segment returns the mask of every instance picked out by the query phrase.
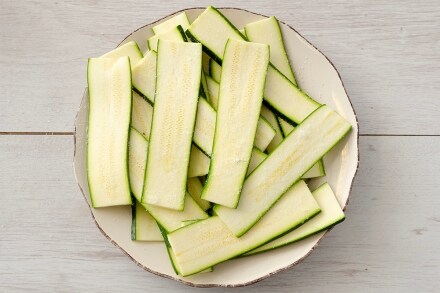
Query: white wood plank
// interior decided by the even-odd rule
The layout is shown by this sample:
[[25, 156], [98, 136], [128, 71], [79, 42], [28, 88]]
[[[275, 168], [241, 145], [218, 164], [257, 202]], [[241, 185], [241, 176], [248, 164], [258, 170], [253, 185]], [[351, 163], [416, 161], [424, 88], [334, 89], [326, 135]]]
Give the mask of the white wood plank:
[[22, 1], [2, 0], [0, 4], [0, 83], [0, 131], [73, 131], [73, 119], [79, 105], [86, 79], [86, 63], [88, 57], [98, 56], [114, 47], [130, 32], [141, 26], [182, 8], [208, 5], [241, 7], [268, 15], [275, 15], [295, 28], [325, 53], [334, 63], [341, 74], [359, 117], [361, 133], [404, 134], [440, 134], [440, 102], [438, 98], [440, 69], [440, 33], [438, 29], [440, 16], [437, 0], [410, 1], [311, 1], [248, 1], [240, 3], [236, 1], [167, 1], [166, 5], [161, 1], [94, 1], [90, 0], [74, 1]]
[[[320, 292], [324, 289], [329, 292], [436, 292], [440, 286], [440, 256], [438, 252], [440, 241], [440, 187], [438, 183], [438, 167], [440, 163], [440, 137], [361, 137], [361, 164], [348, 208], [346, 221], [334, 229], [321, 243], [311, 256], [298, 266], [276, 275], [249, 288], [238, 289], [238, 291], [253, 290], [257, 292]], [[103, 292], [191, 292], [195, 289], [144, 272], [101, 235], [93, 222], [85, 202], [75, 183], [72, 168], [73, 141], [72, 136], [0, 136], [0, 159], [2, 163], [0, 170], [0, 292], [13, 292], [31, 290], [45, 292]], [[216, 289], [220, 292], [232, 292], [237, 290]], [[209, 290], [196, 290], [202, 293]]]

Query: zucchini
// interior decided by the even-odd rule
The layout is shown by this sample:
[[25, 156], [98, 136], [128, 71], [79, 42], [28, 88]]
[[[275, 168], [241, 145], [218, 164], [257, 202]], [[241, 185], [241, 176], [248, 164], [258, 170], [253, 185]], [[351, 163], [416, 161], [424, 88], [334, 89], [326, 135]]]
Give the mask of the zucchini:
[[142, 97], [137, 93], [133, 90], [132, 113], [131, 122], [131, 126], [138, 131], [148, 140], [150, 136], [151, 124], [152, 123], [153, 107]]
[[205, 219], [209, 217], [207, 213], [202, 210], [187, 191], [185, 195], [184, 206], [184, 210], [180, 211], [170, 209], [152, 205], [146, 205], [146, 209], [157, 222], [160, 226], [164, 228], [167, 232], [171, 232], [177, 229], [181, 228], [183, 221]]
[[230, 39], [226, 45], [223, 66], [223, 72], [220, 87], [219, 99], [211, 161], [207, 182], [204, 187], [202, 195], [203, 199], [235, 209], [238, 204], [241, 189], [249, 164], [260, 112], [267, 69], [269, 62], [269, 46]]
[[251, 231], [242, 237], [238, 238], [232, 233], [219, 217], [215, 216], [209, 218], [184, 227], [168, 234], [168, 240], [175, 254], [175, 258], [180, 269], [180, 273], [184, 276], [191, 275], [222, 262], [247, 252], [287, 232], [306, 221], [320, 211], [320, 209], [305, 183], [301, 180], [291, 188], [285, 194], [273, 207], [255, 226]]
[[221, 75], [221, 65], [219, 65], [215, 60], [211, 58], [209, 62], [209, 73], [212, 78], [218, 83], [220, 83]]
[[[270, 65], [267, 72], [266, 85], [264, 91], [264, 98], [266, 103], [278, 113], [287, 119], [298, 124], [300, 123], [315, 110], [321, 105], [308, 96], [297, 87], [290, 81], [277, 69], [274, 66]], [[244, 36], [216, 9], [211, 6], [201, 13], [197, 18], [190, 26], [186, 32], [187, 36], [192, 40], [202, 43], [207, 54], [219, 64], [221, 65], [224, 52], [225, 45], [228, 39], [242, 40], [246, 40]]]
[[238, 207], [233, 209], [222, 206], [214, 206], [215, 212], [236, 236], [240, 236], [248, 232], [289, 187], [296, 182], [318, 161], [350, 131], [351, 125], [337, 113], [324, 105], [314, 112], [301, 124], [265, 159], [263, 163], [254, 170], [244, 182]]
[[188, 178], [197, 177], [207, 175], [209, 170], [210, 158], [208, 157], [200, 150], [193, 144], [191, 147], [190, 158], [189, 166], [188, 171]]
[[87, 174], [91, 203], [94, 208], [121, 205], [128, 205], [132, 203], [131, 198], [128, 171], [128, 148], [129, 128], [131, 117], [132, 100], [131, 77], [130, 60], [127, 56], [116, 59], [112, 58], [89, 58], [88, 63], [88, 83], [89, 109], [87, 155]]
[[264, 106], [262, 106], [260, 114], [269, 124], [274, 130], [275, 134], [273, 138], [267, 146], [266, 148], [268, 153], [270, 153], [274, 151], [283, 140], [283, 137], [281, 129], [276, 116], [271, 110]]
[[218, 104], [219, 84], [219, 83], [209, 76], [206, 76], [206, 80], [209, 94], [209, 98], [208, 100], [213, 108], [217, 110]]
[[156, 222], [146, 210], [140, 203], [136, 201], [132, 208], [132, 241], [163, 241], [163, 238]]
[[253, 148], [251, 157], [247, 171], [246, 177], [247, 176], [251, 173], [266, 159], [267, 156], [268, 155], [256, 148]]
[[190, 26], [189, 21], [185, 12], [184, 12], [172, 17], [161, 23], [160, 23], [152, 28], [152, 29], [155, 35], [160, 34], [168, 31], [178, 26], [179, 25], [185, 30]]
[[160, 40], [158, 46], [156, 91], [152, 125], [147, 158], [147, 166], [145, 174], [142, 202], [149, 204], [177, 210], [183, 210], [191, 143], [196, 114], [201, 74], [201, 44]]
[[185, 34], [181, 26], [179, 25], [169, 30], [155, 35], [151, 37], [147, 40], [150, 51], [152, 50], [157, 52], [157, 46], [159, 39], [164, 40], [180, 42], [184, 42], [186, 41]]
[[142, 51], [140, 49], [135, 41], [130, 41], [120, 46], [101, 56], [101, 58], [118, 58], [128, 56], [130, 59], [130, 65], [132, 69], [143, 57]]
[[276, 17], [273, 16], [268, 18], [251, 23], [245, 25], [245, 35], [249, 41], [259, 43], [266, 44], [270, 46], [270, 62], [286, 77], [294, 84], [296, 85], [296, 81], [285, 49], [283, 38], [280, 26], [278, 21]]
[[208, 201], [201, 199], [202, 189], [203, 191], [203, 186], [199, 178], [195, 177], [196, 178], [189, 178], [187, 181], [187, 186], [188, 192], [197, 204], [205, 211], [209, 209], [211, 207], [211, 203]]
[[130, 131], [128, 159], [129, 176], [131, 192], [137, 201], [141, 202], [142, 191], [143, 187], [146, 161], [147, 157], [148, 147], [148, 142], [142, 134], [132, 127]]
[[148, 51], [142, 59], [133, 67], [132, 72], [132, 81], [134, 89], [142, 95], [152, 104], [154, 103], [155, 88], [156, 76], [156, 71], [157, 53], [153, 51]]
[[193, 142], [205, 153], [209, 156], [211, 156], [213, 145], [214, 136], [216, 121], [216, 112], [204, 98], [200, 98], [197, 107], [197, 113], [196, 120], [194, 128]]
[[270, 250], [296, 242], [325, 230], [341, 222], [345, 219], [345, 215], [338, 202], [335, 195], [327, 182], [325, 183], [312, 193], [314, 197], [321, 209], [321, 212], [313, 218], [298, 228], [264, 245], [245, 254], [246, 255], [250, 255]]
[[[325, 175], [325, 171], [322, 159], [319, 161], [310, 169], [302, 176], [302, 179], [306, 179], [320, 177]], [[283, 133], [284, 137], [286, 137], [296, 128], [282, 118], [278, 117], [277, 117]]]

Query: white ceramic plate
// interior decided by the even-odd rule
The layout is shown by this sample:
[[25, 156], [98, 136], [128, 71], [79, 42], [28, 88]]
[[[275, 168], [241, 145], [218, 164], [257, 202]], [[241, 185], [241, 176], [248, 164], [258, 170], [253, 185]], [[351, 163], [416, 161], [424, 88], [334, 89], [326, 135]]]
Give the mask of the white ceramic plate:
[[[229, 261], [215, 266], [213, 273], [203, 273], [188, 277], [177, 276], [172, 269], [165, 247], [164, 243], [147, 243], [135, 242], [131, 240], [131, 208], [127, 206], [98, 209], [91, 209], [92, 215], [98, 227], [105, 236], [135, 262], [139, 266], [148, 271], [161, 276], [180, 281], [188, 285], [201, 287], [222, 286], [235, 287], [254, 283], [300, 262], [311, 252], [325, 234], [324, 232], [294, 244], [265, 253]], [[335, 192], [342, 207], [346, 206], [354, 177], [358, 166], [358, 125], [354, 110], [346, 93], [338, 72], [325, 56], [287, 24], [281, 22], [281, 27], [285, 40], [285, 44], [300, 87], [312, 97], [321, 103], [327, 104], [348, 120], [353, 126], [351, 133], [335, 148], [323, 158], [327, 174], [326, 178]], [[77, 182], [90, 207], [90, 201], [86, 175], [86, 151], [88, 99], [86, 90], [76, 120], [74, 165]], [[237, 27], [241, 29], [247, 23], [259, 20], [265, 17], [248, 11], [231, 8], [224, 8], [219, 10]], [[136, 41], [144, 53], [147, 49], [147, 39], [153, 35], [151, 27], [173, 16], [174, 14], [153, 23], [140, 28], [128, 36], [121, 44], [130, 41]], [[191, 22], [205, 9], [199, 8], [185, 10]], [[315, 186], [324, 180], [320, 178], [319, 182], [310, 182]]]

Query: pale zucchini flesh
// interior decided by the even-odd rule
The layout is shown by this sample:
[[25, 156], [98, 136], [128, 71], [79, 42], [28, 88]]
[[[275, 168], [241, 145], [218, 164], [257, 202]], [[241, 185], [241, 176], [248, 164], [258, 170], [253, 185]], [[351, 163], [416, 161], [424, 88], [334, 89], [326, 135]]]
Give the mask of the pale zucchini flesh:
[[211, 58], [209, 62], [209, 72], [211, 77], [218, 83], [220, 82], [221, 76], [221, 65], [220, 65], [215, 61]]
[[[270, 65], [267, 72], [266, 86], [264, 92], [264, 99], [267, 104], [285, 118], [298, 124], [300, 123], [315, 110], [321, 105], [312, 99], [299, 89], [287, 78], [274, 67]], [[228, 39], [246, 40], [244, 36], [217, 10], [210, 6], [198, 16], [196, 20], [191, 24], [186, 33], [190, 39], [197, 41], [203, 44], [205, 51], [221, 66], [225, 45]]]
[[215, 216], [202, 221], [197, 222], [168, 234], [168, 239], [174, 252], [180, 271], [183, 276], [191, 275], [253, 249], [300, 225], [319, 212], [320, 210], [318, 205], [304, 182], [300, 181], [291, 188], [255, 226], [250, 232], [239, 238], [234, 235], [219, 217]]
[[148, 147], [148, 142], [142, 134], [132, 127], [130, 130], [128, 160], [129, 175], [131, 192], [137, 201], [141, 202], [142, 193], [144, 181], [146, 161], [147, 157]]
[[293, 71], [290, 64], [287, 53], [285, 49], [283, 38], [280, 26], [278, 20], [273, 16], [268, 18], [247, 24], [245, 27], [246, 36], [249, 41], [259, 43], [266, 44], [270, 46], [270, 62], [285, 76], [294, 84], [296, 85], [296, 82]]
[[149, 204], [177, 210], [183, 210], [192, 136], [196, 114], [201, 74], [201, 44], [159, 40], [158, 48], [156, 90], [153, 118], [144, 183], [142, 202]]
[[153, 31], [155, 35], [166, 32], [180, 25], [185, 30], [190, 26], [189, 21], [185, 12], [183, 12], [179, 14], [170, 18], [163, 22], [157, 25], [152, 28]]
[[88, 78], [89, 112], [87, 152], [87, 174], [89, 190], [92, 206], [96, 208], [119, 205], [131, 205], [131, 198], [128, 171], [128, 148], [129, 128], [131, 117], [132, 99], [130, 58], [126, 57], [116, 59], [112, 58], [91, 58], [88, 62]]
[[211, 202], [201, 199], [202, 189], [203, 191], [203, 186], [199, 178], [195, 177], [196, 178], [188, 178], [187, 182], [187, 186], [188, 192], [194, 200], [204, 211], [208, 210], [211, 206]]
[[132, 111], [131, 126], [138, 131], [148, 140], [150, 136], [150, 134], [153, 112], [153, 108], [150, 103], [149, 103], [142, 97], [134, 91], [133, 92]]
[[156, 71], [157, 53], [153, 51], [148, 51], [142, 59], [136, 64], [132, 70], [132, 80], [134, 89], [137, 91], [145, 97], [146, 97], [149, 102], [153, 104], [154, 103], [154, 99], [156, 84], [155, 86], [156, 78]]
[[197, 107], [197, 114], [194, 129], [193, 141], [200, 149], [210, 156], [212, 151], [216, 121], [216, 112], [204, 98], [200, 98]]
[[177, 26], [175, 27], [170, 29], [170, 30], [157, 34], [153, 36], [148, 39], [148, 45], [150, 50], [158, 52], [157, 51], [157, 46], [159, 39], [164, 40], [180, 42], [185, 42], [186, 40], [184, 37], [185, 35], [183, 30], [181, 26]]
[[265, 45], [233, 40], [229, 40], [226, 45], [225, 54], [223, 62], [222, 77], [220, 84], [220, 91], [211, 161], [207, 182], [203, 190], [202, 198], [211, 202], [234, 208], [238, 205], [241, 189], [249, 164], [260, 112], [267, 68], [269, 61], [269, 47]]
[[284, 246], [296, 242], [327, 229], [341, 222], [345, 219], [345, 215], [338, 202], [335, 195], [327, 182], [311, 193], [314, 197], [321, 209], [320, 213], [296, 229], [274, 240], [245, 254], [249, 255], [262, 252]]
[[190, 158], [189, 166], [188, 171], [188, 178], [198, 177], [207, 175], [209, 170], [210, 158], [193, 144], [191, 147]]
[[140, 203], [136, 201], [136, 202], [132, 207], [132, 240], [137, 241], [163, 241], [162, 235], [156, 222], [146, 210]]
[[251, 229], [289, 187], [296, 182], [318, 161], [351, 130], [351, 125], [337, 113], [325, 105], [314, 112], [287, 137], [246, 179], [243, 186], [238, 207], [233, 209], [222, 206], [214, 206], [215, 212], [236, 236], [241, 236]]
[[128, 56], [130, 59], [130, 65], [132, 69], [133, 69], [136, 64], [143, 58], [143, 55], [140, 49], [135, 41], [130, 41], [120, 46], [101, 56], [101, 58], [118, 58]]
[[274, 130], [275, 133], [273, 138], [267, 146], [266, 148], [268, 153], [270, 153], [274, 151], [283, 140], [283, 137], [281, 129], [276, 116], [272, 111], [265, 106], [262, 106], [260, 115], [265, 119]]
[[256, 148], [253, 148], [251, 157], [248, 168], [246, 176], [247, 176], [251, 173], [266, 159], [267, 156], [268, 155]]
[[209, 76], [206, 76], [207, 85], [209, 94], [209, 100], [208, 100], [213, 108], [216, 110], [218, 106], [218, 101], [219, 87], [219, 83]]

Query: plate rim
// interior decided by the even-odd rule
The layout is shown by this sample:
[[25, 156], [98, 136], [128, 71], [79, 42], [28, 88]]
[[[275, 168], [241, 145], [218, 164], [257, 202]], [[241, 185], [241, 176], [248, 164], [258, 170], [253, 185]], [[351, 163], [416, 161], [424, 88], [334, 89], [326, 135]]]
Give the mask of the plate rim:
[[[334, 227], [329, 228], [320, 238], [314, 246], [302, 257], [291, 264], [255, 279], [247, 282], [236, 284], [223, 284], [211, 283], [201, 284], [183, 280], [151, 269], [143, 265], [137, 261], [105, 232], [96, 220], [91, 207], [88, 203], [87, 205], [90, 213], [95, 224], [104, 237], [120, 250], [139, 267], [148, 272], [161, 277], [179, 282], [191, 287], [206, 288], [218, 287], [229, 288], [243, 287], [257, 283], [278, 273], [289, 269], [297, 265], [303, 261], [317, 248], [320, 243]], [[352, 109], [356, 123], [357, 129], [356, 139], [357, 157], [357, 162], [355, 171], [351, 180], [346, 202], [342, 210], [346, 211], [349, 203], [354, 181], [358, 173], [360, 160], [359, 141], [359, 123], [356, 111], [348, 94], [343, 80], [338, 70], [331, 60], [319, 49], [295, 29], [285, 22], [277, 18], [278, 21], [286, 26], [297, 34], [326, 59], [336, 72]], [[206, 7], [202, 7], [189, 7], [173, 12], [154, 21], [138, 28], [126, 36], [116, 47], [117, 48], [129, 38], [134, 33], [148, 26], [150, 26], [172, 16], [189, 10], [198, 9], [206, 9]], [[86, 202], [88, 201], [85, 194], [79, 183], [75, 166], [77, 134], [77, 120], [80, 110], [78, 110], [75, 117], [73, 140], [74, 142], [73, 159], [73, 163], [75, 180]], [[271, 17], [264, 14], [254, 12], [246, 9], [234, 7], [216, 7], [216, 9], [223, 10], [237, 10], [242, 11], [267, 18]], [[87, 86], [82, 97], [84, 98], [87, 91]]]

